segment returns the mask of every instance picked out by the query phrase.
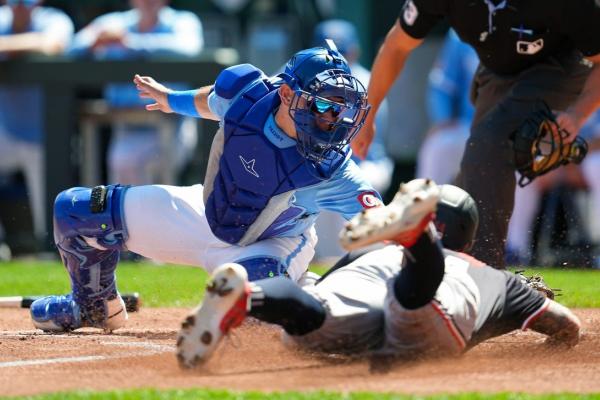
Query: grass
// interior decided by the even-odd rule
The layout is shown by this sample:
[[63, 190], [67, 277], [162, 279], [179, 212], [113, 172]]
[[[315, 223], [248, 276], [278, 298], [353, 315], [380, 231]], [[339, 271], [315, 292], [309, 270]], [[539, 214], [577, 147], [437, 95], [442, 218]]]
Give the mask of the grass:
[[[203, 269], [198, 268], [170, 265], [156, 265], [149, 263], [137, 263], [125, 262], [120, 264], [117, 270], [117, 279], [119, 290], [124, 293], [131, 292], [139, 292], [145, 307], [188, 307], [195, 306], [202, 298], [207, 275]], [[61, 294], [68, 293], [70, 289], [69, 277], [64, 267], [59, 262], [35, 262], [15, 262], [0, 264], [0, 296], [33, 295]]]
[[482, 399], [503, 400], [536, 400], [540, 399], [563, 400], [595, 400], [600, 399], [600, 394], [581, 395], [568, 393], [549, 395], [535, 395], [520, 393], [503, 393], [493, 394], [465, 393], [449, 395], [419, 396], [402, 395], [389, 393], [367, 393], [363, 392], [339, 393], [319, 391], [313, 392], [276, 392], [272, 393], [252, 392], [236, 392], [216, 390], [201, 390], [197, 389], [183, 390], [160, 391], [151, 389], [144, 390], [100, 392], [83, 392], [61, 393], [28, 397], [17, 397], [9, 399], [30, 400], [146, 400], [210, 400], [214, 399], [225, 400], [256, 400], [260, 399], [273, 400], [424, 400], [428, 399], [435, 400], [478, 400]]
[[[131, 292], [139, 292], [145, 307], [193, 307], [201, 300], [207, 276], [206, 272], [200, 268], [169, 265], [155, 265], [151, 263], [138, 263], [124, 262], [119, 265], [117, 272], [119, 290], [124, 293]], [[0, 296], [37, 295], [68, 293], [70, 289], [68, 275], [59, 262], [25, 262], [0, 263]], [[600, 307], [600, 270], [580, 270], [559, 268], [549, 269], [527, 269], [526, 275], [540, 274], [552, 288], [562, 288], [562, 296], [558, 297], [559, 301], [569, 307]], [[313, 270], [319, 273], [323, 273], [326, 268], [315, 266]]]
[[572, 269], [559, 268], [555, 269], [528, 269], [524, 274], [529, 275], [536, 273], [540, 274], [551, 288], [557, 288], [561, 289], [561, 295], [556, 298], [556, 300], [568, 307], [600, 308], [600, 270], [592, 270]]

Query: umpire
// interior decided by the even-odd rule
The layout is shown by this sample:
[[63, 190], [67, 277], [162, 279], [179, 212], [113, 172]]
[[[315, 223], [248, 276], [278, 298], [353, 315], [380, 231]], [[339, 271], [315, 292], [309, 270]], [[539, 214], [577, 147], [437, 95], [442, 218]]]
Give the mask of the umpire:
[[459, 185], [476, 199], [480, 212], [481, 222], [473, 252], [474, 256], [490, 265], [504, 266], [504, 248], [508, 225], [514, 202], [515, 176], [514, 151], [510, 136], [544, 101], [554, 110], [560, 110], [556, 117], [558, 124], [569, 133], [568, 141], [572, 141], [588, 116], [600, 106], [600, 0], [452, 0], [407, 0], [397, 21], [388, 33], [374, 62], [368, 95], [373, 109], [363, 129], [352, 145], [359, 157], [364, 157], [373, 136], [373, 124], [372, 117], [394, 81], [400, 73], [407, 57], [440, 20], [445, 19], [462, 40], [474, 48], [481, 60], [471, 87], [471, 98], [475, 107], [475, 113], [457, 181]]

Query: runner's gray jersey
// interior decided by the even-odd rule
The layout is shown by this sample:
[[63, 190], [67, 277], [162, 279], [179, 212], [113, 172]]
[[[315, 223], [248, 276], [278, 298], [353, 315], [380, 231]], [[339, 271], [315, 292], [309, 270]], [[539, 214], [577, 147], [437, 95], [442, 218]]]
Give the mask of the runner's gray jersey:
[[508, 272], [495, 270], [459, 253], [445, 251], [445, 275], [433, 300], [424, 306], [413, 310], [404, 309], [394, 297], [392, 287], [393, 279], [400, 271], [404, 255], [401, 247], [390, 245], [362, 256], [348, 265], [333, 272], [317, 285], [303, 288], [323, 303], [327, 313], [325, 321], [319, 329], [303, 336], [290, 336], [291, 340], [310, 350], [353, 355], [369, 352], [379, 352], [399, 354], [425, 354], [430, 352], [456, 354], [494, 333], [503, 332], [510, 327], [522, 327], [524, 322], [544, 306], [544, 297], [523, 285], [515, 275]]

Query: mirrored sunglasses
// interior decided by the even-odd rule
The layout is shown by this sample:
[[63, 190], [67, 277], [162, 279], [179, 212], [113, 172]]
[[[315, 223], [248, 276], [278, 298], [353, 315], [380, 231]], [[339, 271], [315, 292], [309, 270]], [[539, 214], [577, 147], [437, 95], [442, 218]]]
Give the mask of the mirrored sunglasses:
[[345, 107], [345, 106], [335, 102], [330, 101], [317, 97], [316, 97], [313, 102], [311, 106], [313, 111], [320, 114], [323, 114], [331, 110], [335, 114], [339, 114]]

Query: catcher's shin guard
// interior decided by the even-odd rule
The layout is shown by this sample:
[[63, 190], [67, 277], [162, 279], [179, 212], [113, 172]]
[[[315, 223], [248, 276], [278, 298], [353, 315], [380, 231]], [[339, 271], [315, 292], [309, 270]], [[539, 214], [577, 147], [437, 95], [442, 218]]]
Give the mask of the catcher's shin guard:
[[[62, 192], [57, 196], [54, 209], [54, 236], [59, 252], [71, 278], [72, 294], [71, 298], [80, 308], [82, 325], [98, 327], [112, 330], [117, 328], [119, 324], [108, 323], [109, 316], [120, 311], [115, 276], [115, 271], [123, 245], [127, 238], [123, 215], [123, 201], [126, 188], [118, 185], [111, 185], [92, 188], [73, 188]], [[123, 315], [126, 320], [126, 314], [123, 306]]]
[[183, 321], [177, 340], [177, 357], [181, 368], [191, 368], [203, 364], [212, 356], [223, 336], [243, 322], [249, 306], [250, 285], [248, 281], [246, 270], [240, 264], [228, 263], [220, 266], [213, 272], [212, 277], [207, 286], [204, 301]]
[[409, 247], [416, 242], [432, 219], [438, 203], [440, 190], [432, 180], [426, 179], [416, 179], [401, 185], [393, 200], [386, 206], [366, 209], [349, 221], [340, 233], [340, 241], [343, 247], [348, 250], [354, 250], [377, 242], [388, 240]]

